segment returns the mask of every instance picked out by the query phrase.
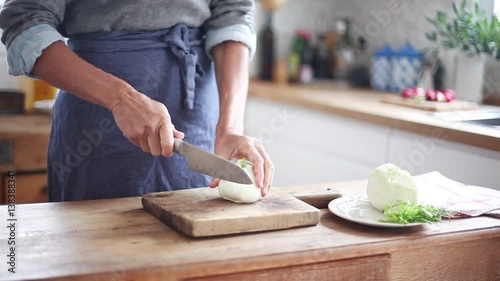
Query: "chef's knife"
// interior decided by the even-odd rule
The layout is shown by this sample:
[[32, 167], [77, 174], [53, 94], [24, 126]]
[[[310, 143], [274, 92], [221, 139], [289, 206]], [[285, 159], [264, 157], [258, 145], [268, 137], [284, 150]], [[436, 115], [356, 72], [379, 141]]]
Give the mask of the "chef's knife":
[[197, 147], [187, 143], [179, 139], [175, 138], [174, 141], [174, 151], [183, 155], [187, 158], [189, 168], [195, 171], [217, 178], [237, 183], [246, 184], [253, 184], [252, 180], [245, 170], [233, 163], [223, 158]]

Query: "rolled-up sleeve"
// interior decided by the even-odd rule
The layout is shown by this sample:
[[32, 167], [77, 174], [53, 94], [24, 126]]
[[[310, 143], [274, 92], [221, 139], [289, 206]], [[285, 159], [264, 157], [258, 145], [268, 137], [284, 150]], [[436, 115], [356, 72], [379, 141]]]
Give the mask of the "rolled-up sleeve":
[[256, 35], [253, 22], [254, 2], [253, 0], [213, 0], [210, 5], [211, 13], [211, 17], [205, 22], [204, 26], [207, 31], [206, 36], [205, 49], [208, 55], [211, 57], [213, 47], [226, 41], [235, 41], [243, 43], [249, 48], [250, 54], [250, 58], [253, 58], [256, 48]]
[[63, 21], [65, 6], [65, 0], [7, 0], [2, 8], [0, 12], [0, 27], [3, 31], [1, 41], [7, 46], [7, 59], [10, 75], [30, 75], [37, 58], [41, 55], [42, 51], [56, 41], [63, 41], [64, 37], [55, 29]]

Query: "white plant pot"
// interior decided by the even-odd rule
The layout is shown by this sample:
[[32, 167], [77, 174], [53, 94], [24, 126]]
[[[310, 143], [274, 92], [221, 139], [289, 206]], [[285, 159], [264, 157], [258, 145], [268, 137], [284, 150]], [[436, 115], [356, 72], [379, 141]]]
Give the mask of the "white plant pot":
[[456, 57], [456, 62], [455, 89], [457, 99], [482, 103], [483, 99], [483, 84], [486, 56], [484, 55], [477, 55], [469, 56], [462, 52], [459, 52]]
[[500, 60], [496, 60], [496, 59], [492, 57], [488, 57], [486, 60], [484, 77], [483, 86], [484, 87], [483, 94], [484, 98], [495, 97], [493, 98], [500, 99]]

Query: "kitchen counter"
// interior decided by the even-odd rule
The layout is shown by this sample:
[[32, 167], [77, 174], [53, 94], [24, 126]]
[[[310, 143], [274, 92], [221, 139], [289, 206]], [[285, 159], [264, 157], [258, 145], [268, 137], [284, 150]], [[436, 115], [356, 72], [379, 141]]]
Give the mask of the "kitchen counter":
[[[390, 229], [374, 228], [349, 222], [335, 216], [325, 209], [321, 211], [320, 223], [315, 226], [275, 231], [210, 238], [191, 238], [178, 233], [143, 210], [139, 197], [117, 199], [59, 203], [25, 204], [16, 206], [17, 222], [17, 262], [15, 275], [6, 270], [6, 258], [4, 253], [0, 274], [2, 280], [12, 279], [23, 280], [31, 279], [110, 280], [346, 280], [350, 278], [354, 280], [494, 280], [500, 276], [500, 220], [488, 217], [482, 217], [444, 221], [438, 224], [406, 229]], [[353, 181], [316, 185], [283, 187], [282, 190], [289, 192], [327, 186], [338, 189], [346, 195], [358, 196], [364, 193], [366, 181]], [[0, 246], [5, 250], [7, 246], [7, 229], [2, 227]], [[7, 207], [1, 205], [2, 220], [6, 223]]]
[[0, 174], [9, 170], [46, 170], [47, 162], [46, 158], [48, 141], [51, 128], [51, 115], [45, 114], [36, 114], [28, 113], [26, 114], [18, 114], [0, 115], [0, 141], [11, 142], [13, 151], [13, 160], [6, 163], [0, 163]]
[[16, 198], [18, 203], [46, 202], [48, 199], [46, 170], [47, 172], [47, 149], [51, 125], [51, 116], [47, 114], [25, 113], [27, 114], [18, 114], [0, 115], [0, 204], [7, 203], [8, 183], [7, 173], [10, 171], [16, 171], [17, 183]]
[[484, 126], [460, 122], [446, 121], [432, 116], [429, 112], [380, 102], [380, 93], [366, 89], [352, 89], [345, 86], [333, 85], [329, 83], [325, 84], [293, 85], [283, 85], [267, 82], [252, 80], [249, 86], [249, 96], [295, 105], [322, 111], [354, 119], [430, 136], [436, 136], [436, 129], [440, 129], [438, 134], [444, 136], [449, 140], [491, 150], [500, 151], [500, 130]]

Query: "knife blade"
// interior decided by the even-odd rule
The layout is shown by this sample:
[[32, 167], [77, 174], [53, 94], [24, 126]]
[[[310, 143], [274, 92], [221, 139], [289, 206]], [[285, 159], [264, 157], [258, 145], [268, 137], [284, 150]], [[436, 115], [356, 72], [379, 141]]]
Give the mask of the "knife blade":
[[193, 170], [213, 177], [241, 184], [252, 184], [253, 182], [250, 176], [246, 172], [246, 171], [236, 164], [219, 156], [185, 142], [176, 138], [174, 140], [174, 151], [186, 157], [188, 163], [188, 167]]

